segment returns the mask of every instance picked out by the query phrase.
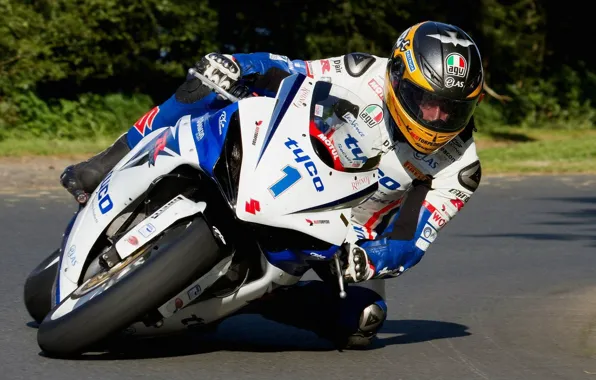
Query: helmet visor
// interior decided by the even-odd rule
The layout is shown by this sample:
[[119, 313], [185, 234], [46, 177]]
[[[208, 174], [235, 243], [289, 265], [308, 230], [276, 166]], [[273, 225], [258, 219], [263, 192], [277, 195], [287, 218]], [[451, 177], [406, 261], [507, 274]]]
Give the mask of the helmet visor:
[[410, 116], [422, 125], [434, 131], [441, 132], [454, 132], [463, 129], [469, 121], [474, 111], [478, 99], [466, 100], [455, 100], [443, 97], [421, 88], [407, 80], [399, 80], [397, 81], [392, 81], [393, 88], [403, 106]]

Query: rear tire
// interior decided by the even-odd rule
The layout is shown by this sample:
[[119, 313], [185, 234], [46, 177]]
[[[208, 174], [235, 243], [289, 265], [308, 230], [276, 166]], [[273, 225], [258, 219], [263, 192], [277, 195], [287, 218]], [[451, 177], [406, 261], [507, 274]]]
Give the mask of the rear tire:
[[[40, 263], [28, 276], [24, 288], [24, 301], [27, 311], [36, 323], [40, 324], [52, 308], [52, 291], [54, 282], [58, 273], [60, 250], [58, 249]], [[52, 263], [55, 259], [57, 261]]]
[[81, 294], [85, 283], [67, 297], [46, 316], [39, 328], [37, 338], [40, 348], [47, 354], [54, 356], [69, 356], [83, 353], [87, 348], [124, 329], [162, 305], [186, 286], [209, 270], [219, 260], [220, 250], [210, 228], [202, 217], [198, 216], [192, 220], [171, 228], [159, 239], [150, 243], [146, 249], [107, 281], [91, 287], [89, 291]]

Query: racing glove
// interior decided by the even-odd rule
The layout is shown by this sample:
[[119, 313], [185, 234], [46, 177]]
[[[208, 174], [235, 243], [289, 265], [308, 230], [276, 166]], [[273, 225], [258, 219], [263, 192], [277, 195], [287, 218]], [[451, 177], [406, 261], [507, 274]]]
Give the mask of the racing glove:
[[195, 65], [197, 71], [219, 86], [226, 90], [230, 90], [241, 77], [241, 69], [232, 56], [218, 53], [210, 53], [205, 56]]
[[386, 237], [378, 240], [367, 240], [360, 243], [350, 245], [346, 261], [345, 277], [348, 282], [357, 282], [390, 277], [397, 277], [418, 263], [425, 252], [413, 244], [412, 241], [402, 240], [393, 240]]

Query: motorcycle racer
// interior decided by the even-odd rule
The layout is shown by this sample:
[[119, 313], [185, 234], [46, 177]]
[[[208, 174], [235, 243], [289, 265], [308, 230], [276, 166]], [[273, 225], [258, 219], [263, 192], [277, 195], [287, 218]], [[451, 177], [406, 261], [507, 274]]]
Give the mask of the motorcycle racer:
[[[209, 53], [194, 68], [223, 88], [240, 97], [253, 92], [261, 96], [274, 96], [282, 79], [291, 74], [299, 73], [314, 79], [328, 80], [351, 90], [370, 104], [366, 108], [354, 110], [348, 103], [341, 106], [336, 115], [341, 118], [349, 111], [372, 127], [381, 124], [384, 144], [389, 150], [382, 158], [378, 169], [379, 189], [363, 203], [353, 209], [350, 234], [356, 243], [350, 247], [345, 264], [346, 280], [359, 286], [348, 286], [348, 299], [340, 300], [331, 294], [319, 280], [283, 291], [283, 297], [271, 297], [246, 309], [280, 322], [311, 330], [345, 347], [365, 347], [375, 337], [387, 316], [383, 279], [401, 275], [419, 262], [440, 231], [467, 203], [481, 181], [481, 168], [472, 134], [474, 130], [473, 113], [482, 96], [484, 75], [479, 51], [473, 40], [461, 29], [452, 25], [429, 21], [411, 26], [400, 35], [387, 59], [361, 52], [312, 61], [296, 60], [270, 53], [232, 54]], [[68, 167], [61, 176], [61, 183], [71, 193], [92, 192], [106, 175], [145, 135], [157, 129], [174, 125], [181, 116], [220, 109], [227, 105], [226, 101], [190, 75], [169, 99], [143, 116], [108, 149], [84, 162]], [[369, 185], [355, 182], [353, 188]]]

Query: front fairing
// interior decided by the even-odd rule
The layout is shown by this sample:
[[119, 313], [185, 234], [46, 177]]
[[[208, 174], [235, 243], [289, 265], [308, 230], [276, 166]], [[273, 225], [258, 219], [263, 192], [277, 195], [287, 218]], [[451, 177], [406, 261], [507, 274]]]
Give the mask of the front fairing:
[[331, 126], [326, 130], [317, 129], [316, 118], [323, 120], [326, 110], [333, 109], [333, 99], [341, 98], [361, 109], [367, 106], [356, 95], [341, 87], [324, 82], [315, 82], [301, 75], [295, 75], [285, 79], [281, 86], [276, 99], [270, 99], [266, 108], [262, 100], [255, 98], [241, 101], [239, 107], [242, 134], [243, 158], [236, 211], [240, 220], [299, 231], [329, 243], [339, 245], [343, 242], [347, 234], [352, 207], [362, 202], [378, 188], [376, 171], [382, 147], [380, 128], [369, 128], [356, 112]]

